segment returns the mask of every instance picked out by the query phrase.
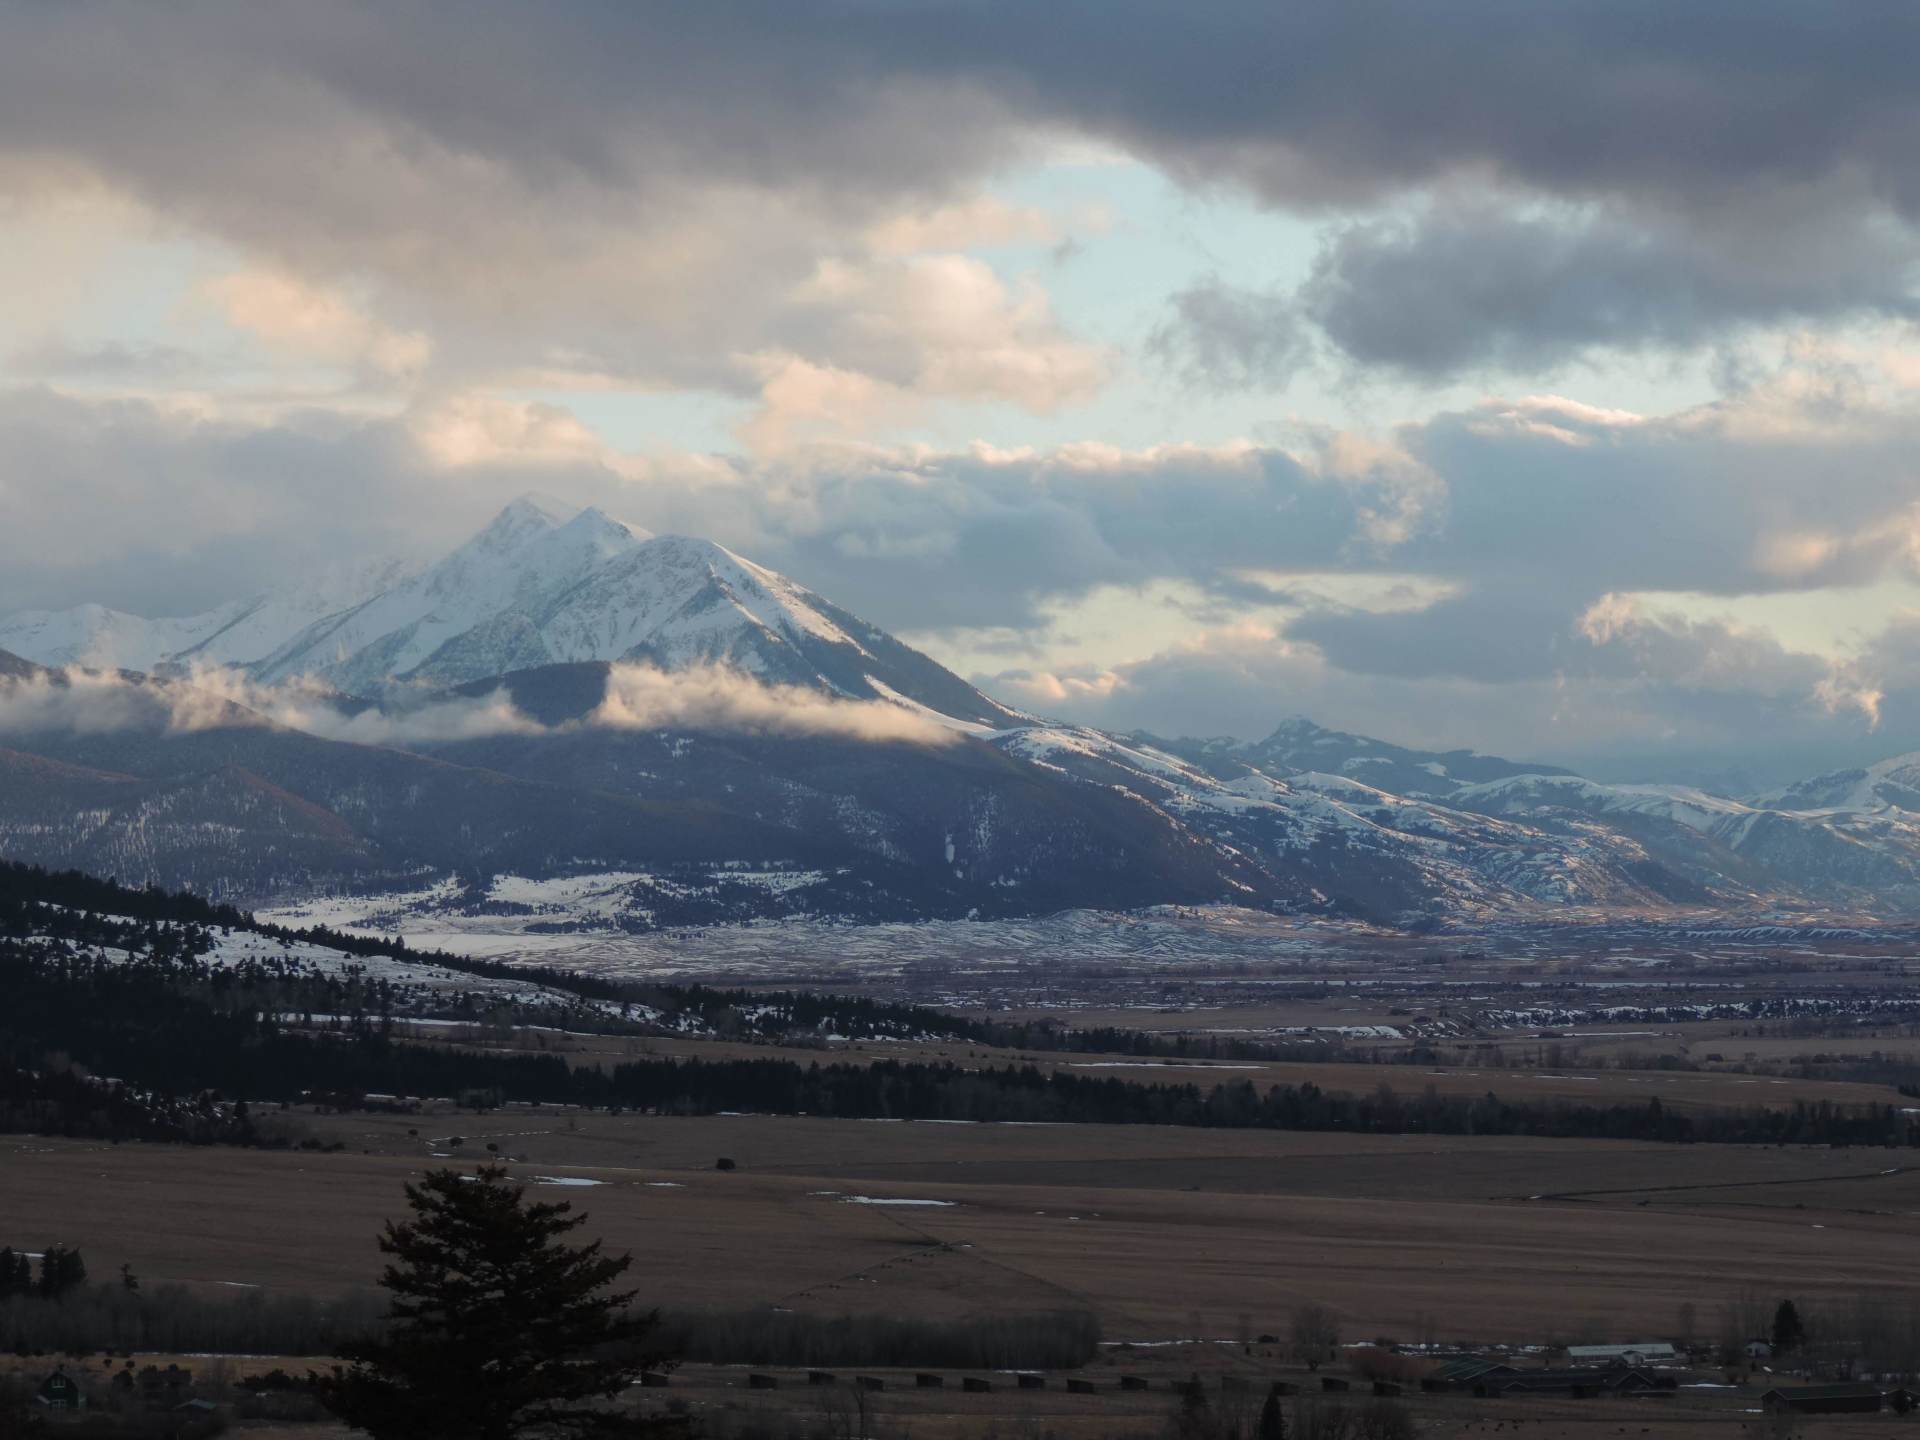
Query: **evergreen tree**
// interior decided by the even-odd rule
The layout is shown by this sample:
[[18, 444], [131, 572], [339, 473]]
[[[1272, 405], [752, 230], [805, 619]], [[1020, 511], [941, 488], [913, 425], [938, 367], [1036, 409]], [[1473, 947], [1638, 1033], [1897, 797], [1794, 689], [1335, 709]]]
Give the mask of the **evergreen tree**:
[[1277, 1391], [1270, 1390], [1260, 1414], [1257, 1430], [1257, 1440], [1285, 1440], [1286, 1430], [1282, 1406]]
[[433, 1170], [404, 1190], [414, 1218], [388, 1223], [378, 1245], [389, 1260], [380, 1282], [391, 1294], [387, 1334], [341, 1347], [340, 1356], [353, 1364], [314, 1378], [320, 1399], [341, 1419], [379, 1440], [507, 1440], [519, 1436], [634, 1435], [648, 1432], [644, 1422], [594, 1406], [628, 1388], [642, 1368], [658, 1368], [663, 1358], [643, 1353], [657, 1316], [630, 1313], [633, 1292], [611, 1289], [631, 1264], [631, 1256], [607, 1257], [598, 1241], [574, 1246], [566, 1238], [587, 1219], [565, 1203], [530, 1203], [501, 1167], [483, 1167], [470, 1176], [451, 1169]]
[[1804, 1326], [1793, 1302], [1789, 1299], [1783, 1299], [1777, 1309], [1773, 1320], [1771, 1341], [1774, 1351], [1788, 1351], [1799, 1347], [1805, 1339]]
[[42, 1253], [38, 1286], [38, 1292], [42, 1298], [55, 1299], [84, 1284], [86, 1277], [85, 1265], [79, 1251], [53, 1243]]
[[1198, 1375], [1195, 1371], [1186, 1383], [1180, 1386], [1180, 1398], [1175, 1418], [1174, 1432], [1178, 1440], [1205, 1440], [1213, 1432], [1212, 1417], [1205, 1390]]

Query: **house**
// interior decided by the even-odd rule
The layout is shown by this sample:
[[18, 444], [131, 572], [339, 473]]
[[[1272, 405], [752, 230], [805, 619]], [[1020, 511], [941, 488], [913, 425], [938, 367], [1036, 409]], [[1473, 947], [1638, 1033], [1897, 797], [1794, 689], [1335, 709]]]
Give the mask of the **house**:
[[37, 1403], [50, 1409], [69, 1410], [84, 1408], [85, 1398], [78, 1383], [61, 1368], [57, 1368], [54, 1372], [45, 1378], [37, 1388], [35, 1398]]
[[1883, 1394], [1877, 1385], [1854, 1383], [1769, 1389], [1762, 1398], [1762, 1405], [1770, 1411], [1809, 1414], [1876, 1413], [1882, 1408]]
[[1773, 1347], [1766, 1339], [1754, 1339], [1746, 1342], [1743, 1347], [1743, 1352], [1748, 1361], [1759, 1362], [1768, 1360], [1772, 1357]]
[[1675, 1362], [1678, 1358], [1674, 1346], [1666, 1342], [1643, 1342], [1632, 1344], [1608, 1345], [1569, 1345], [1566, 1352], [1570, 1365], [1617, 1365], [1636, 1367]]
[[1420, 1382], [1421, 1389], [1428, 1392], [1467, 1391], [1485, 1395], [1490, 1384], [1520, 1373], [1514, 1366], [1471, 1356], [1460, 1356], [1443, 1361], [1436, 1371], [1423, 1377]]
[[1643, 1368], [1614, 1367], [1606, 1369], [1563, 1369], [1515, 1372], [1508, 1376], [1483, 1382], [1485, 1388], [1475, 1392], [1496, 1396], [1519, 1395], [1562, 1395], [1574, 1398], [1652, 1394], [1674, 1390], [1675, 1383]]

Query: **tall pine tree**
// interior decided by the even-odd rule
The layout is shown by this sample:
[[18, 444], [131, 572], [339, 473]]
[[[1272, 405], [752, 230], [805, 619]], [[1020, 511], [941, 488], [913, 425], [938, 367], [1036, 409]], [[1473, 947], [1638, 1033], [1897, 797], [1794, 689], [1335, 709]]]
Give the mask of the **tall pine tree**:
[[1286, 1440], [1286, 1429], [1283, 1411], [1278, 1391], [1270, 1389], [1260, 1413], [1256, 1435], [1258, 1440]]
[[42, 1298], [56, 1299], [82, 1286], [86, 1279], [86, 1269], [80, 1252], [58, 1244], [50, 1244], [42, 1254], [37, 1291]]
[[1784, 1352], [1797, 1348], [1803, 1343], [1805, 1336], [1804, 1326], [1796, 1307], [1791, 1299], [1783, 1299], [1776, 1310], [1772, 1326], [1771, 1342], [1773, 1350]]
[[565, 1203], [531, 1203], [503, 1169], [485, 1166], [469, 1176], [448, 1168], [431, 1172], [405, 1190], [413, 1219], [388, 1223], [378, 1245], [389, 1260], [380, 1283], [391, 1293], [387, 1334], [341, 1347], [340, 1356], [352, 1363], [315, 1378], [317, 1394], [337, 1416], [379, 1440], [509, 1440], [518, 1436], [634, 1435], [647, 1433], [647, 1424], [603, 1406], [665, 1357], [645, 1354], [657, 1317], [630, 1311], [634, 1292], [612, 1289], [632, 1260], [603, 1254], [600, 1242], [572, 1245], [567, 1237], [588, 1218]]

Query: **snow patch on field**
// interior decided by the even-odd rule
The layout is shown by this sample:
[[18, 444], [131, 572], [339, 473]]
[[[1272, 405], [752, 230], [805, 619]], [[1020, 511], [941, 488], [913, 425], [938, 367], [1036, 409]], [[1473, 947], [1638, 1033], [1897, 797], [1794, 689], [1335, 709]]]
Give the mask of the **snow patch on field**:
[[870, 1206], [899, 1207], [954, 1208], [957, 1202], [932, 1199], [877, 1197], [861, 1195], [845, 1195], [840, 1197], [841, 1203]]

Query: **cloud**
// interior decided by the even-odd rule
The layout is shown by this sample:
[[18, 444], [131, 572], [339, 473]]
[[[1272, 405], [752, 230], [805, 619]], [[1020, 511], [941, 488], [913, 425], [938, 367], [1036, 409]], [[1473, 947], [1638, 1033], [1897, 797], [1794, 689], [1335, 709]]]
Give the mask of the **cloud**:
[[[978, 118], [997, 106], [972, 85], [855, 74], [865, 63], [776, 9], [760, 17], [629, 15], [610, 5], [572, 4], [563, 18], [487, 4], [468, 12], [216, 4], [160, 22], [137, 6], [115, 5], [90, 22], [45, 11], [22, 16], [17, 45], [0, 58], [0, 198], [42, 208], [102, 191], [168, 241], [190, 239], [242, 263], [204, 288], [233, 325], [294, 359], [339, 366], [366, 383], [439, 390], [474, 386], [707, 390], [745, 402], [788, 373], [770, 354], [904, 396], [889, 417], [934, 400], [989, 397], [1046, 411], [1101, 384], [1101, 354], [1060, 331], [1030, 277], [1002, 281], [951, 252], [955, 247], [1058, 238], [1058, 219], [986, 194], [985, 175], [1020, 146], [1009, 129]], [[807, 53], [842, 71], [843, 90], [813, 93]], [[75, 107], [69, 85], [93, 87], [103, 104]], [[794, 44], [761, 46], [782, 30]]]
[[1169, 315], [1149, 334], [1147, 351], [1194, 388], [1283, 390], [1313, 357], [1313, 337], [1293, 297], [1227, 285], [1214, 275], [1176, 293], [1168, 300]]
[[1523, 214], [1495, 204], [1437, 205], [1412, 222], [1379, 222], [1350, 226], [1332, 236], [1294, 302], [1349, 362], [1430, 378], [1489, 368], [1525, 373], [1558, 367], [1595, 349], [1695, 348], [1752, 325], [1920, 315], [1911, 277], [1920, 256], [1920, 237], [1863, 218], [1852, 227], [1828, 214], [1817, 192], [1767, 206], [1735, 205], [1709, 222], [1588, 210], [1570, 215]]
[[[763, 457], [626, 453], [605, 445], [564, 408], [458, 396], [390, 418], [309, 408], [255, 423], [167, 405], [0, 391], [0, 443], [11, 457], [0, 499], [19, 523], [0, 528], [0, 609], [95, 600], [150, 614], [191, 612], [262, 589], [338, 557], [449, 548], [513, 495], [532, 488], [593, 504], [659, 533], [705, 534], [938, 653], [1027, 638], [1010, 691], [1030, 703], [1104, 686], [1116, 714], [1145, 691], [1106, 679], [1140, 650], [1121, 642], [1081, 671], [1058, 656], [1057, 617], [1087, 597], [1166, 584], [1189, 596], [1196, 627], [1255, 617], [1328, 676], [1328, 700], [1370, 716], [1386, 694], [1415, 711], [1456, 703], [1505, 727], [1495, 694], [1574, 695], [1584, 716], [1603, 712], [1597, 687], [1644, 685], [1630, 704], [1682, 734], [1751, 693], [1781, 707], [1782, 727], [1854, 724], [1863, 707], [1807, 708], [1834, 657], [1767, 656], [1740, 635], [1687, 631], [1652, 614], [1598, 636], [1606, 598], [1685, 593], [1708, 600], [1832, 591], [1920, 578], [1920, 394], [1864, 357], [1814, 345], [1722, 400], [1669, 414], [1637, 414], [1549, 394], [1499, 398], [1372, 436], [1300, 428], [1293, 447], [1248, 443], [1131, 449], [1088, 443], [1050, 449], [806, 446]], [[1184, 705], [1187, 731], [1227, 728], [1208, 704], [1250, 713], [1251, 678], [1239, 688], [1194, 684], [1155, 703], [1156, 723]], [[1905, 714], [1901, 688], [1863, 670], [1849, 693], [1879, 692], [1887, 731]], [[1344, 575], [1346, 585], [1275, 589], [1248, 576]], [[1240, 646], [1232, 673], [1291, 685], [1291, 671], [1256, 666]], [[1404, 588], [1407, 604], [1359, 604], [1367, 585]], [[1717, 690], [1682, 683], [1688, 670], [1730, 677]], [[1263, 703], [1274, 713], [1306, 708], [1274, 688]]]
[[1123, 731], [1139, 728], [1159, 735], [1265, 736], [1288, 715], [1302, 714], [1345, 730], [1430, 749], [1462, 748], [1599, 771], [1606, 778], [1724, 783], [1739, 768], [1782, 783], [1830, 766], [1846, 754], [1854, 764], [1920, 741], [1920, 703], [1876, 730], [1842, 673], [1812, 656], [1769, 655], [1757, 688], [1747, 688], [1729, 664], [1710, 677], [1637, 672], [1630, 654], [1594, 657], [1553, 674], [1490, 681], [1451, 674], [1364, 674], [1347, 669], [1282, 626], [1247, 623], [1209, 630], [1145, 658], [1102, 669], [974, 675], [982, 688], [1044, 698], [1046, 714]]
[[1808, 194], [1728, 208], [1708, 221], [1585, 207], [1549, 211], [1488, 197], [1437, 200], [1412, 217], [1351, 222], [1330, 231], [1308, 277], [1291, 291], [1252, 291], [1211, 277], [1175, 294], [1149, 346], [1193, 382], [1238, 389], [1283, 389], [1322, 349], [1359, 375], [1391, 372], [1426, 383], [1487, 371], [1538, 375], [1601, 352], [1684, 351], [1712, 345], [1757, 327], [1920, 317], [1920, 234], [1865, 214], [1851, 225], [1829, 214], [1824, 196]]
[[[1920, 216], [1920, 127], [1903, 62], [1920, 44], [1920, 15], [1894, 4], [1836, 14], [1796, 4], [1496, 3], [1461, 12], [1398, 0], [1355, 11], [1228, 0], [1199, 15], [1142, 0], [1033, 6], [986, 0], [879, 6], [845, 0], [660, 8], [568, 0], [536, 12], [498, 0], [463, 6], [217, 1], [168, 9], [110, 3], [21, 8], [0, 61], [0, 191], [41, 207], [104, 194], [165, 230], [206, 237], [311, 293], [364, 295], [367, 320], [402, 344], [375, 364], [425, 368], [443, 383], [510, 374], [755, 394], [761, 369], [742, 358], [789, 350], [810, 366], [904, 384], [863, 368], [856, 300], [813, 350], [781, 339], [809, 316], [791, 301], [823, 264], [855, 266], [982, 245], [1037, 242], [1059, 223], [986, 193], [997, 174], [1075, 148], [1134, 156], [1193, 188], [1233, 187], [1260, 203], [1333, 221], [1330, 251], [1297, 306], [1352, 356], [1416, 372], [1547, 361], [1591, 345], [1691, 344], [1726, 323], [1909, 308], [1913, 221]], [[1202, 285], [1180, 296], [1174, 321], [1195, 367], [1241, 384], [1296, 364], [1283, 308], [1271, 298]], [[1059, 385], [1060, 355], [957, 366], [979, 393], [1006, 394], [1006, 375], [1037, 364]], [[1424, 217], [1380, 221], [1426, 201]]]
[[348, 743], [379, 746], [433, 745], [506, 735], [541, 735], [583, 730], [686, 730], [763, 736], [820, 737], [876, 743], [951, 744], [962, 738], [959, 730], [921, 710], [887, 701], [850, 701], [800, 687], [769, 685], [726, 667], [704, 666], [671, 672], [635, 663], [612, 666], [604, 700], [583, 719], [549, 728], [519, 710], [503, 687], [479, 696], [412, 696], [400, 688], [376, 706], [351, 700], [306, 676], [264, 686], [233, 670], [202, 667], [183, 677], [156, 679], [76, 667], [0, 679], [0, 735], [142, 731], [158, 734], [272, 725]]
[[[776, 327], [778, 345], [744, 360], [761, 383], [762, 408], [744, 432], [752, 447], [765, 453], [790, 448], [798, 441], [860, 434], [882, 416], [893, 422], [916, 415], [930, 399], [996, 399], [1041, 414], [1092, 396], [1107, 379], [1110, 360], [1100, 349], [1068, 337], [1055, 322], [1045, 295], [1032, 281], [1010, 289], [986, 263], [965, 255], [940, 254], [857, 263], [826, 259], [792, 295], [793, 305]], [[807, 359], [809, 355], [836, 357], [831, 366]]]
[[517, 709], [503, 688], [478, 696], [438, 696], [413, 704], [404, 692], [397, 692], [387, 704], [377, 706], [350, 701], [325, 684], [303, 676], [263, 686], [235, 669], [196, 666], [183, 678], [147, 683], [165, 698], [171, 731], [193, 731], [259, 722], [299, 730], [326, 739], [375, 746], [444, 743], [502, 735], [542, 733], [543, 726]]
[[1055, 244], [1063, 239], [1058, 220], [1047, 211], [1034, 206], [1015, 205], [989, 194], [945, 203], [923, 211], [907, 211], [880, 221], [869, 230], [866, 241], [874, 254], [887, 257], [960, 252], [980, 247], [1019, 244]]
[[77, 669], [15, 677], [0, 677], [0, 734], [19, 735], [46, 733], [106, 734], [133, 729], [162, 730], [171, 728], [171, 708], [163, 692], [115, 673]]
[[[1603, 594], [1680, 591], [1733, 596], [1849, 585], [1913, 571], [1920, 552], [1920, 394], [1888, 387], [1856, 363], [1814, 354], [1722, 401], [1667, 415], [1633, 415], [1551, 395], [1498, 399], [1374, 436], [1308, 430], [1293, 448], [1245, 443], [1132, 449], [1084, 443], [1045, 450], [817, 445], [762, 458], [616, 451], [560, 407], [454, 396], [391, 418], [308, 408], [256, 423], [139, 401], [85, 401], [40, 390], [0, 391], [0, 444], [11, 459], [0, 490], [14, 524], [0, 528], [0, 612], [92, 600], [141, 613], [186, 613], [267, 588], [333, 557], [449, 548], [512, 496], [532, 488], [601, 507], [656, 532], [705, 535], [781, 571], [889, 630], [1040, 628], [1053, 602], [1166, 578], [1244, 602], [1247, 571], [1406, 576], [1451, 592], [1458, 622], [1509, 629], [1475, 592], [1508, 597], [1512, 626], [1536, 628], [1547, 615], [1564, 631]], [[1393, 622], [1328, 614], [1321, 643], [1360, 645]], [[1536, 642], [1528, 664], [1550, 660]]]
[[586, 726], [619, 729], [693, 729], [760, 735], [829, 737], [872, 742], [954, 743], [960, 732], [925, 713], [889, 702], [844, 700], [800, 687], [769, 685], [719, 666], [665, 671], [647, 665], [619, 664], [610, 673], [606, 698], [584, 722]]
[[343, 296], [322, 290], [288, 274], [249, 268], [232, 272], [210, 281], [205, 290], [232, 324], [300, 357], [367, 369], [385, 377], [405, 378], [423, 369], [431, 358], [432, 342], [419, 331], [400, 333], [383, 326]]
[[1065, 706], [1077, 706], [1089, 701], [1101, 701], [1113, 695], [1126, 681], [1116, 670], [1088, 671], [1080, 673], [1022, 669], [1001, 672], [990, 678], [996, 693], [1042, 713], [1054, 712]]
[[[739, 185], [915, 193], [999, 160], [1030, 135], [1079, 136], [1153, 158], [1182, 174], [1241, 182], [1276, 204], [1342, 203], [1470, 171], [1553, 193], [1618, 193], [1704, 211], [1730, 193], [1844, 175], [1911, 214], [1920, 199], [1904, 65], [1920, 21], [1892, 4], [1840, 17], [1775, 0], [1759, 4], [1494, 3], [1463, 14], [1398, 0], [1356, 13], [1228, 0], [1198, 17], [1141, 0], [1035, 8], [999, 0], [943, 0], [906, 7], [768, 0], [659, 13], [585, 0], [550, 7], [535, 24], [513, 4], [418, 7], [251, 5], [229, 0], [161, 16], [135, 3], [27, 12], [0, 90], [16, 146], [76, 155], [151, 184], [175, 182], [181, 203], [207, 207], [240, 184], [279, 204], [342, 209], [376, 225], [402, 177], [437, 186], [460, 167], [556, 189], [658, 191], [689, 175]], [[170, 153], [189, 132], [234, 164], [199, 167]], [[337, 171], [279, 168], [335, 148]]]
[[157, 734], [183, 734], [215, 729], [279, 726], [329, 739], [369, 745], [445, 742], [500, 734], [537, 732], [541, 727], [518, 711], [503, 691], [476, 698], [451, 698], [393, 711], [348, 704], [338, 693], [304, 678], [268, 687], [254, 683], [238, 672], [201, 667], [185, 677], [157, 679], [74, 666], [23, 677], [0, 677], [0, 734], [27, 735], [62, 732], [88, 734], [140, 731]]

